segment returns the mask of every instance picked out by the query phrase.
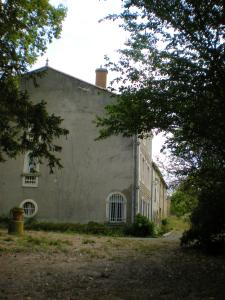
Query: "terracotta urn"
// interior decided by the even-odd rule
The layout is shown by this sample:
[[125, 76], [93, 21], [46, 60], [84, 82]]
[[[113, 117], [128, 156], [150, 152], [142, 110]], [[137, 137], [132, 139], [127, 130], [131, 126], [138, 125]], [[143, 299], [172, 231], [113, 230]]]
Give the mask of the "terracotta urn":
[[24, 212], [23, 208], [15, 207], [11, 210], [12, 218], [14, 221], [23, 221], [24, 219]]

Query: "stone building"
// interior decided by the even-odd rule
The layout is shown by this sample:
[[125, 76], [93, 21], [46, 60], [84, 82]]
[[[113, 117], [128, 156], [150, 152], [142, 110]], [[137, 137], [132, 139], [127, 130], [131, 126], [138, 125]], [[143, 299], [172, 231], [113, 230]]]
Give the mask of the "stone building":
[[39, 165], [35, 160], [30, 158], [29, 153], [10, 160], [0, 165], [0, 215], [7, 214], [12, 207], [19, 206], [24, 208], [26, 217], [34, 217], [40, 220], [60, 222], [75, 222], [86, 223], [90, 221], [115, 223], [128, 222], [133, 222], [135, 215], [139, 212], [151, 219], [157, 221], [161, 218], [166, 216], [166, 185], [159, 171], [152, 161], [152, 137], [140, 141], [136, 137], [128, 138], [114, 136], [101, 141], [94, 141], [98, 134], [98, 130], [93, 122], [96, 116], [104, 114], [104, 106], [115, 100], [115, 95], [106, 90], [106, 81], [107, 71], [101, 68], [96, 70], [96, 85], [90, 84], [47, 66], [33, 72], [45, 75], [37, 78], [38, 87], [34, 87], [32, 79], [24, 79], [22, 85], [28, 92], [32, 101], [36, 103], [43, 99], [47, 102], [48, 111], [60, 116], [64, 119], [63, 126], [69, 130], [68, 138], [61, 138], [58, 142], [63, 148], [60, 157], [64, 169], [56, 169], [54, 174], [50, 174], [47, 165], [43, 164]]

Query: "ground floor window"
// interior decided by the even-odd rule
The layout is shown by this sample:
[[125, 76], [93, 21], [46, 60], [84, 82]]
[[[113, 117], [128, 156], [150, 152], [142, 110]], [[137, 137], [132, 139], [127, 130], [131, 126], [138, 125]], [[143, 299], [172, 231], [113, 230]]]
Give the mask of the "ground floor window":
[[118, 192], [114, 193], [112, 193], [108, 196], [106, 206], [106, 210], [107, 220], [112, 223], [117, 223], [126, 222], [126, 199], [124, 195]]
[[30, 199], [25, 199], [27, 200], [22, 201], [20, 205], [20, 207], [24, 209], [24, 216], [29, 218], [33, 217], [37, 214], [38, 208], [37, 204], [34, 200]]
[[149, 200], [146, 200], [142, 197], [139, 201], [139, 211], [142, 215], [148, 217], [146, 218], [150, 219], [150, 204]]

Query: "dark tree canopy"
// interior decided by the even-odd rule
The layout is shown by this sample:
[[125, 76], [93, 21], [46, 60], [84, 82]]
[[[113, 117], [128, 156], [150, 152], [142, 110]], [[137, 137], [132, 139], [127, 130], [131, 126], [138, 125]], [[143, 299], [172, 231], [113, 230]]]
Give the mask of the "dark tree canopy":
[[0, 161], [4, 161], [8, 157], [14, 157], [18, 154], [28, 150], [32, 150], [34, 156], [40, 157], [38, 159], [46, 158], [51, 170], [56, 165], [60, 166], [60, 160], [54, 156], [54, 152], [60, 151], [61, 147], [54, 144], [54, 139], [62, 135], [67, 134], [67, 130], [60, 127], [62, 120], [60, 117], [47, 114], [45, 102], [40, 99], [40, 103], [34, 104], [30, 101], [27, 92], [23, 91], [19, 88], [22, 76], [27, 72], [29, 67], [36, 61], [37, 57], [45, 52], [49, 43], [55, 38], [59, 38], [62, 27], [62, 22], [66, 13], [66, 9], [61, 5], [56, 8], [50, 4], [48, 0], [26, 0], [20, 1], [10, 0], [0, 1], [0, 101]]
[[[162, 0], [128, 0], [123, 2], [125, 7], [120, 15], [111, 15], [106, 18], [112, 20], [119, 19], [123, 28], [130, 33], [130, 37], [124, 49], [120, 50], [120, 60], [116, 63], [107, 62], [112, 70], [118, 71], [122, 76], [116, 80], [121, 84], [120, 90], [121, 94], [116, 103], [106, 106], [106, 117], [98, 118], [97, 123], [100, 128], [100, 138], [104, 138], [112, 134], [122, 134], [126, 136], [143, 133], [155, 129], [170, 133], [166, 145], [173, 155], [186, 160], [186, 168], [182, 170], [193, 177], [201, 192], [199, 198], [204, 203], [206, 196], [212, 197], [213, 192], [223, 200], [213, 204], [223, 203], [223, 207], [216, 207], [220, 211], [225, 208], [224, 184], [225, 164], [225, 56], [225, 6], [224, 1], [220, 0], [199, 1], [185, 0], [166, 1]], [[208, 237], [225, 230], [225, 217], [220, 216], [220, 223], [216, 230], [209, 232]], [[193, 218], [193, 228], [200, 229], [197, 218]], [[215, 217], [214, 223], [218, 222]], [[203, 203], [199, 206], [204, 207]]]

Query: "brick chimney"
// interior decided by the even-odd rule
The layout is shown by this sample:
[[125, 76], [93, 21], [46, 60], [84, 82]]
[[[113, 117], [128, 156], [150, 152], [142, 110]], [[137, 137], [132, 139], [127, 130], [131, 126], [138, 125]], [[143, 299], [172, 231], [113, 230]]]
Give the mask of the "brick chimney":
[[96, 83], [95, 81], [96, 86], [106, 89], [107, 81], [107, 76], [108, 72], [107, 69], [100, 67], [101, 68], [97, 68], [95, 72], [96, 72]]

